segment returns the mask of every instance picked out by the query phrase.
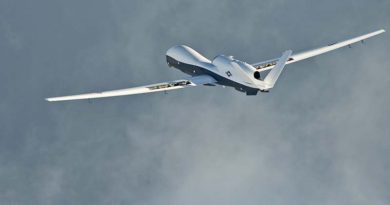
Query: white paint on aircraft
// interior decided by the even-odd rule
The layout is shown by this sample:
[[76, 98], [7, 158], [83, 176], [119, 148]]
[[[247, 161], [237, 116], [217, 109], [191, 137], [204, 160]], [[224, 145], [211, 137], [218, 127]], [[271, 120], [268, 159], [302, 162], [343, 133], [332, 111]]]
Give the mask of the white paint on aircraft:
[[[285, 51], [281, 57], [257, 63], [250, 64], [236, 59], [232, 56], [218, 55], [211, 61], [190, 47], [185, 45], [181, 45], [175, 46], [169, 49], [166, 54], [168, 65], [180, 70], [185, 73], [191, 75], [191, 77], [155, 84], [131, 88], [116, 90], [76, 95], [46, 98], [47, 101], [62, 101], [99, 98], [119, 96], [166, 91], [183, 88], [193, 87], [201, 85], [220, 85], [224, 87], [232, 87], [239, 91], [248, 93], [246, 95], [256, 95], [258, 91], [267, 91], [273, 88], [286, 65], [338, 49], [367, 39], [385, 32], [383, 29], [371, 33], [337, 43], [332, 43], [327, 46], [307, 51], [294, 53], [290, 50]], [[261, 77], [263, 72], [268, 70], [272, 70], [265, 76]]]

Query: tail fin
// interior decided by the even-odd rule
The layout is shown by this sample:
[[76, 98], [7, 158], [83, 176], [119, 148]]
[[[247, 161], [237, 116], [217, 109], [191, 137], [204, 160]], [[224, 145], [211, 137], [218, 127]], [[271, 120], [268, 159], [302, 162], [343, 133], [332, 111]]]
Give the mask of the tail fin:
[[273, 88], [275, 84], [279, 77], [292, 53], [292, 51], [290, 50], [288, 50], [283, 53], [283, 54], [279, 59], [277, 62], [277, 63], [274, 68], [270, 71], [263, 81], [267, 88], [268, 89]]

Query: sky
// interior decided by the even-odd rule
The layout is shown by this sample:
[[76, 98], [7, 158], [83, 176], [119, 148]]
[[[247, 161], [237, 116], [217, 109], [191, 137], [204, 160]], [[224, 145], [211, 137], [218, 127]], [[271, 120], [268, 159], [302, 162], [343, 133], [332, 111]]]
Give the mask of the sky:
[[142, 205], [221, 204], [225, 205], [248, 204], [296, 205], [300, 204], [374, 204], [382, 205], [390, 203], [390, 96], [389, 92], [390, 80], [390, 41], [389, 32], [356, 45], [287, 66], [272, 92], [249, 97], [230, 88], [214, 87], [200, 87], [169, 92], [85, 101], [50, 103], [43, 100], [47, 97], [124, 88], [182, 78], [186, 75], [166, 66], [165, 53], [171, 46], [179, 44], [189, 45], [210, 59], [219, 54], [233, 55], [238, 59], [251, 63], [278, 57], [288, 48], [298, 52], [381, 29], [390, 29], [390, 0], [334, 0], [322, 1], [300, 0], [245, 0], [239, 1], [207, 0], [110, 0], [34, 0], [0, 0], [0, 201], [1, 205], [42, 204], [138, 204]]

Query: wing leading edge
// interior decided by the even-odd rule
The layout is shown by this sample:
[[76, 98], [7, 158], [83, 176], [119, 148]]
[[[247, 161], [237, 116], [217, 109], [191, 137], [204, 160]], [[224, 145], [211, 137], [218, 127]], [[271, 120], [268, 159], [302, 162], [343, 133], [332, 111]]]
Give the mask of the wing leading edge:
[[[330, 44], [327, 46], [307, 51], [301, 52], [291, 55], [286, 64], [290, 64], [293, 63], [312, 57], [332, 51], [342, 47], [349, 46], [352, 44], [363, 41], [364, 40], [375, 36], [385, 32], [385, 31], [386, 30], [383, 29], [370, 33], [357, 37], [340, 42]], [[267, 70], [274, 68], [278, 60], [279, 59], [273, 59], [266, 61], [252, 64], [259, 72]]]
[[143, 86], [131, 88], [116, 90], [106, 91], [102, 92], [90, 93], [75, 95], [56, 97], [46, 98], [46, 100], [51, 102], [56, 101], [62, 101], [77, 100], [88, 99], [101, 98], [119, 96], [132, 95], [137, 94], [148, 93], [178, 89], [183, 88], [192, 87], [200, 85], [211, 84], [215, 83], [217, 81], [213, 77], [206, 75], [199, 75], [201, 76], [196, 76], [188, 79], [178, 80], [160, 83]]

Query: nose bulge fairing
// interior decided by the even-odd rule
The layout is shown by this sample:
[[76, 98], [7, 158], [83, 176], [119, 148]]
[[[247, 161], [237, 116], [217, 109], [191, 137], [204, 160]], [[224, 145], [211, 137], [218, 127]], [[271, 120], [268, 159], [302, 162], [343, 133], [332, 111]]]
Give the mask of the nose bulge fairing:
[[215, 67], [210, 60], [205, 57], [193, 49], [185, 45], [180, 45], [170, 48], [166, 53], [166, 57], [167, 63], [169, 67], [173, 67], [187, 74], [194, 76], [204, 74], [209, 74], [209, 71], [213, 72], [217, 72]]
[[211, 63], [211, 61], [193, 49], [185, 45], [179, 45], [171, 48], [166, 52], [166, 56], [168, 56], [182, 63], [194, 65], [198, 65], [201, 63]]

